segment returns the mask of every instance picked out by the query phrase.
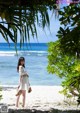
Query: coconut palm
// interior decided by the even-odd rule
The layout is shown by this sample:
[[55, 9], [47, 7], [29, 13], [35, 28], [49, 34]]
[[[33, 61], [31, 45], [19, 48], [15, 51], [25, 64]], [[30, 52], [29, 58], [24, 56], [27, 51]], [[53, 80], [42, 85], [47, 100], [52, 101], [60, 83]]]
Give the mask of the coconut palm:
[[26, 42], [30, 40], [30, 38], [31, 34], [34, 38], [35, 35], [37, 38], [37, 30], [36, 25], [38, 25], [44, 29], [47, 24], [48, 28], [50, 24], [48, 10], [49, 8], [50, 10], [54, 9], [54, 5], [55, 1], [54, 3], [55, 0], [32, 0], [34, 1], [26, 0], [9, 0], [3, 1], [5, 0], [0, 0], [0, 32], [4, 39], [9, 43], [9, 37], [16, 45], [17, 41], [17, 37], [20, 32], [20, 42], [23, 43], [26, 41]]

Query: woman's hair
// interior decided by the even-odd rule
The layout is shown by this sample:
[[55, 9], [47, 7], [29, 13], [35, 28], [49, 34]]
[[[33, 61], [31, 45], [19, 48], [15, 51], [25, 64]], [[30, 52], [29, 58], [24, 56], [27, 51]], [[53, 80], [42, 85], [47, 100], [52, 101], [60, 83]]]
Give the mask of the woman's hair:
[[[21, 61], [24, 61], [25, 63], [25, 58], [24, 57], [20, 57], [18, 61], [17, 70], [18, 71], [19, 71], [19, 67], [21, 64]], [[24, 64], [21, 66], [25, 67], [25, 64]]]

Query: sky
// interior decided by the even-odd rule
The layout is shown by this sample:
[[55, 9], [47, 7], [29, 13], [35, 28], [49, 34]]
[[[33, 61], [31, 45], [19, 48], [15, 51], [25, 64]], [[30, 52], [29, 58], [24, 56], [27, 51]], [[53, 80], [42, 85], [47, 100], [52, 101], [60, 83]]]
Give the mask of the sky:
[[56, 37], [57, 32], [59, 29], [60, 25], [59, 18], [55, 18], [55, 17], [54, 13], [53, 15], [50, 15], [50, 31], [49, 28], [46, 27], [44, 31], [43, 29], [38, 27], [38, 39], [37, 41], [35, 37], [35, 39], [31, 38], [31, 42], [38, 42], [36, 41], [40, 42], [47, 43], [45, 42], [55, 41], [59, 38]]
[[[45, 30], [41, 29], [43, 28], [37, 27], [38, 35], [38, 41], [35, 37], [34, 40], [32, 36], [30, 38], [30, 42], [33, 43], [38, 43], [36, 42], [42, 43], [46, 43], [51, 41], [55, 41], [59, 38], [56, 37], [57, 32], [59, 29], [60, 25], [59, 18], [55, 18], [55, 13], [54, 13], [51, 11], [49, 11], [50, 23], [50, 31], [46, 26]], [[6, 42], [0, 34], [0, 43], [2, 43]], [[18, 35], [18, 43], [20, 39]], [[63, 7], [63, 6], [62, 5], [62, 7]], [[10, 40], [10, 42], [11, 42], [11, 41]]]
[[[57, 39], [56, 35], [58, 30], [59, 30], [60, 24], [58, 18], [55, 18], [55, 17], [54, 13], [50, 18], [50, 30], [46, 27], [44, 31], [43, 30], [41, 27], [37, 27], [38, 35], [38, 41], [35, 37], [34, 40], [32, 36], [31, 35], [30, 42], [35, 43], [36, 42], [43, 43], [41, 42], [46, 43], [52, 41], [56, 41]], [[6, 42], [3, 38], [1, 34], [0, 36], [0, 43], [5, 42]], [[19, 36], [18, 38], [18, 43], [19, 41]], [[10, 42], [11, 42], [11, 41], [10, 40]]]

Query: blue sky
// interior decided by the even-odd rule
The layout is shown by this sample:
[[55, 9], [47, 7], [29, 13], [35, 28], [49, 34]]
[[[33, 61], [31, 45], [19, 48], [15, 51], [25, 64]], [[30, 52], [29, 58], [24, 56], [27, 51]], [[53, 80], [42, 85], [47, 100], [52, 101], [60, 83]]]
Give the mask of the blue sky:
[[[46, 27], [44, 31], [42, 31], [44, 30], [38, 27], [38, 42], [44, 42], [45, 43], [46, 42], [55, 41], [59, 38], [56, 37], [57, 31], [58, 31], [60, 26], [60, 23], [57, 17], [56, 19], [54, 13], [52, 16], [50, 13], [50, 32], [49, 29]], [[31, 42], [37, 42], [36, 37], [34, 40], [31, 36]]]
[[[51, 11], [49, 11], [50, 21], [50, 32], [49, 29], [48, 30], [47, 26], [43, 32], [43, 29], [39, 27], [37, 27], [38, 35], [38, 41], [35, 37], [34, 40], [32, 36], [30, 38], [30, 42], [34, 43], [37, 42], [42, 43], [46, 43], [51, 41], [55, 41], [59, 38], [56, 37], [57, 32], [59, 29], [60, 25], [59, 18], [55, 18], [55, 13], [54, 13]], [[6, 42], [0, 34], [0, 43], [5, 42]], [[60, 7], [61, 8], [68, 5], [69, 4], [65, 4], [63, 1], [63, 5], [61, 2]], [[20, 42], [20, 39], [18, 35], [18, 42]], [[10, 40], [10, 42], [11, 42], [11, 41]]]
[[[38, 42], [36, 38], [34, 40], [32, 37], [31, 35], [30, 42], [34, 43], [37, 42], [42, 43], [43, 42], [44, 43], [52, 41], [56, 41], [58, 38], [56, 36], [57, 32], [59, 29], [60, 25], [59, 18], [55, 18], [55, 14], [51, 11], [49, 11], [50, 21], [50, 32], [49, 29], [48, 30], [47, 26], [43, 32], [43, 29], [39, 27], [37, 27], [38, 35]], [[1, 35], [0, 36], [0, 42], [6, 42]], [[61, 7], [66, 6], [63, 4], [64, 5], [61, 4], [60, 8]], [[18, 35], [18, 43], [20, 39]], [[11, 41], [10, 40], [10, 42], [11, 42]]]
[[[55, 13], [53, 13], [52, 11], [49, 11], [49, 16], [50, 16], [50, 32], [49, 29], [47, 29], [47, 27], [45, 28], [45, 32], [41, 28], [38, 27], [38, 42], [43, 42], [46, 43], [46, 42], [55, 41], [58, 39], [56, 36], [58, 30], [59, 30], [60, 26], [62, 26], [60, 25], [59, 18], [55, 18]], [[67, 0], [63, 0], [63, 3], [61, 2], [61, 4], [59, 4], [59, 7], [62, 8], [65, 6], [69, 5], [69, 4], [67, 4]], [[33, 38], [31, 38], [31, 42], [37, 42], [36, 38], [35, 40]], [[69, 1], [69, 0], [68, 0]], [[69, 2], [68, 2], [69, 3]], [[46, 33], [45, 33], [46, 32]]]
[[[38, 41], [37, 41], [36, 37], [35, 39], [31, 38], [33, 37], [31, 36], [30, 42], [39, 42], [39, 43], [43, 42], [44, 43], [52, 41], [56, 41], [57, 39], [56, 35], [58, 30], [59, 30], [60, 24], [58, 18], [55, 18], [55, 14], [53, 13], [51, 12], [53, 11], [49, 11], [50, 21], [50, 32], [49, 29], [46, 27], [44, 31], [43, 30], [41, 27], [37, 27], [38, 35]], [[1, 34], [0, 36], [0, 43], [5, 42], [6, 42], [3, 38]], [[18, 36], [18, 43], [20, 39]], [[10, 42], [11, 42], [11, 41], [10, 40]]]

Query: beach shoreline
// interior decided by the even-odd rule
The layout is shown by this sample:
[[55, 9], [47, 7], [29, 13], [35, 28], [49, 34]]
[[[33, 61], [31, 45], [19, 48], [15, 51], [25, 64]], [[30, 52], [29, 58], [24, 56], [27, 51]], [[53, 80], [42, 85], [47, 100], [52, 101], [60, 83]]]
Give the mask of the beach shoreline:
[[[68, 105], [68, 103], [66, 102], [64, 102], [64, 95], [59, 93], [59, 91], [63, 90], [62, 89], [62, 86], [32, 86], [32, 92], [30, 93], [26, 93], [26, 107], [24, 108], [29, 109], [37, 109], [48, 110], [53, 108], [64, 109], [75, 109], [73, 110], [78, 109], [80, 109], [80, 105], [78, 108], [77, 105], [73, 104], [75, 105]], [[5, 86], [5, 88], [3, 85], [2, 90], [3, 99], [0, 101], [0, 105], [1, 103], [3, 104], [7, 104], [9, 108], [14, 109], [16, 109], [15, 105], [16, 101], [16, 97], [15, 95], [17, 91], [17, 87], [9, 87]], [[19, 109], [22, 109], [22, 94], [20, 98]]]

